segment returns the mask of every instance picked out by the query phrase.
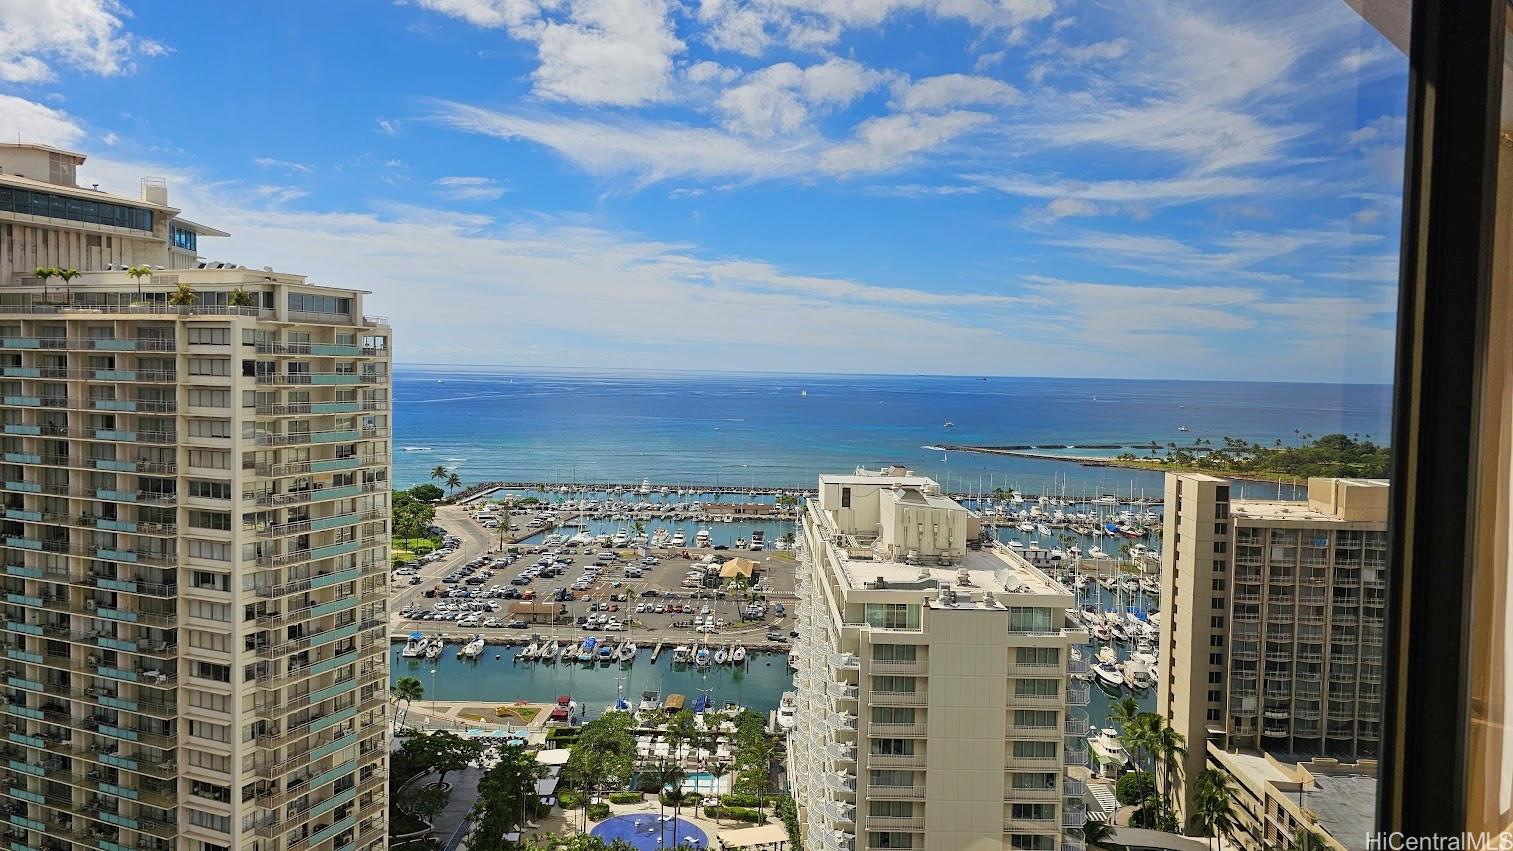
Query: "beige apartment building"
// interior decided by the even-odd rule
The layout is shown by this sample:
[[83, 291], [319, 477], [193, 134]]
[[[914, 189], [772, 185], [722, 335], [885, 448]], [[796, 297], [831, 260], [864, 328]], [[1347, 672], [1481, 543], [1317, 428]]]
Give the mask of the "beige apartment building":
[[[0, 496], [4, 501], [4, 741], [3, 830], [9, 849], [121, 851], [362, 851], [386, 847], [386, 719], [390, 333], [383, 319], [364, 316], [362, 292], [311, 285], [299, 276], [198, 261], [196, 239], [219, 232], [181, 220], [160, 183], [147, 183], [141, 200], [72, 185], [80, 156], [33, 145], [0, 147]], [[68, 283], [35, 279], [36, 265], [67, 266], [84, 273]], [[169, 305], [169, 294], [183, 286], [198, 294], [194, 306]], [[151, 265], [153, 274], [134, 279], [123, 270], [127, 264]]]
[[941, 493], [935, 481], [895, 469], [819, 478], [819, 494], [804, 505], [797, 627], [796, 723], [789, 740], [790, 774], [807, 851], [880, 851], [885, 848], [972, 851], [1082, 849], [1084, 783], [1067, 775], [1067, 767], [1086, 764], [1087, 685], [1069, 680], [1070, 649], [1088, 636], [1065, 620], [1074, 595], [1006, 548], [979, 542], [976, 517]]
[[1209, 750], [1330, 757], [1350, 761], [1376, 758], [1380, 734], [1388, 484], [1381, 480], [1315, 478], [1308, 481], [1306, 501], [1234, 499], [1230, 481], [1202, 474], [1166, 475], [1162, 584], [1165, 612], [1161, 622], [1158, 711], [1187, 741], [1187, 756], [1181, 767], [1179, 815], [1190, 814], [1191, 781], [1204, 766]]

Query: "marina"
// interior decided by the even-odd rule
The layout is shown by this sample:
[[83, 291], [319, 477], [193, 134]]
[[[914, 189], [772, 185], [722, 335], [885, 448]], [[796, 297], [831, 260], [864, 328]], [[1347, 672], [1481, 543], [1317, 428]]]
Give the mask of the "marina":
[[408, 676], [417, 678], [426, 690], [425, 700], [473, 702], [482, 705], [507, 704], [517, 700], [535, 703], [554, 701], [559, 695], [568, 695], [583, 708], [583, 717], [593, 718], [622, 698], [635, 704], [645, 692], [655, 691], [664, 698], [681, 694], [690, 705], [703, 695], [718, 706], [732, 701], [764, 714], [777, 710], [783, 693], [792, 688], [792, 679], [786, 663], [787, 652], [749, 652], [743, 665], [713, 665], [675, 664], [666, 651], [658, 662], [651, 662], [652, 648], [639, 647], [628, 664], [562, 662], [545, 664], [515, 660], [526, 648], [490, 644], [474, 661], [458, 657], [456, 643], [433, 659], [404, 657], [404, 644], [391, 647], [391, 681]]

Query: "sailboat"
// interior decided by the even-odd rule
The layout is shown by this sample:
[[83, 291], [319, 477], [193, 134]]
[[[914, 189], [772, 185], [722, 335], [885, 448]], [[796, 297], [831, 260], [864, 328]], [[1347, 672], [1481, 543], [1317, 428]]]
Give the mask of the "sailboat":
[[540, 661], [545, 662], [552, 663], [556, 662], [560, 651], [560, 645], [558, 641], [554, 639], [542, 649], [539, 657]]
[[620, 645], [617, 651], [617, 656], [620, 661], [625, 664], [629, 664], [634, 661], [638, 649], [636, 644], [631, 641], [626, 641]]
[[723, 647], [715, 650], [713, 657], [713, 663], [717, 665], [721, 665], [725, 664], [727, 656], [727, 650]]
[[695, 653], [695, 662], [700, 667], [706, 667], [710, 664], [711, 658], [711, 651], [705, 646], [700, 646]]
[[475, 635], [466, 645], [458, 651], [458, 657], [468, 659], [476, 659], [481, 656], [485, 648], [485, 641], [481, 636]]
[[440, 636], [436, 636], [426, 648], [424, 652], [424, 658], [428, 661], [433, 661], [439, 658], [444, 650], [445, 642]]
[[744, 646], [736, 645], [731, 652], [730, 660], [733, 665], [741, 665], [745, 662], [746, 656], [746, 651]]

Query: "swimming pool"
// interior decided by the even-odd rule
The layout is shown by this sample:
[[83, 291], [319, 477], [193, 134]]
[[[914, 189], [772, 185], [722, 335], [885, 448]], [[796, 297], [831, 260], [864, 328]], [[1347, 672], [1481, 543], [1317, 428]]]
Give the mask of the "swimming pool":
[[641, 851], [653, 851], [685, 845], [696, 848], [708, 848], [708, 839], [704, 832], [686, 820], [670, 816], [662, 817], [652, 814], [625, 814], [608, 818], [593, 828], [590, 834], [608, 843], [620, 838]]
[[728, 793], [732, 777], [729, 773], [719, 778], [708, 772], [691, 772], [686, 775], [682, 784], [682, 790], [689, 792], [696, 792], [704, 795]]

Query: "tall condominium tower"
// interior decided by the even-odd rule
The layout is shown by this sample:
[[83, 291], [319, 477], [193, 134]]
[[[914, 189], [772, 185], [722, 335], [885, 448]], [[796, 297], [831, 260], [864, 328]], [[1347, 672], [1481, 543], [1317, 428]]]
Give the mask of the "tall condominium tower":
[[1181, 773], [1180, 815], [1190, 814], [1191, 780], [1205, 767], [1223, 767], [1208, 757], [1209, 748], [1355, 760], [1376, 758], [1380, 732], [1387, 496], [1385, 480], [1310, 478], [1305, 501], [1237, 500], [1228, 481], [1199, 473], [1166, 475], [1162, 587], [1165, 610], [1161, 624], [1158, 711], [1188, 742]]
[[808, 851], [880, 851], [891, 848], [942, 851], [1081, 848], [1083, 782], [1066, 776], [1065, 767], [1086, 763], [1087, 686], [1068, 679], [1071, 647], [1087, 636], [1064, 619], [1074, 595], [1007, 549], [979, 542], [976, 520], [931, 480], [897, 469], [819, 478], [819, 497], [808, 500], [803, 513], [803, 556], [798, 575], [797, 713], [789, 745], [790, 773]]
[[[177, 217], [161, 184], [148, 182], [142, 199], [116, 197], [72, 183], [81, 156], [37, 146], [0, 145], [0, 451], [4, 568], [4, 740], [3, 830], [10, 849], [346, 851], [384, 847], [386, 840], [386, 605], [390, 332], [382, 319], [362, 315], [362, 292], [309, 285], [300, 276], [197, 261], [196, 238], [220, 233]], [[78, 269], [73, 280], [38, 280], [31, 272], [38, 264]]]

